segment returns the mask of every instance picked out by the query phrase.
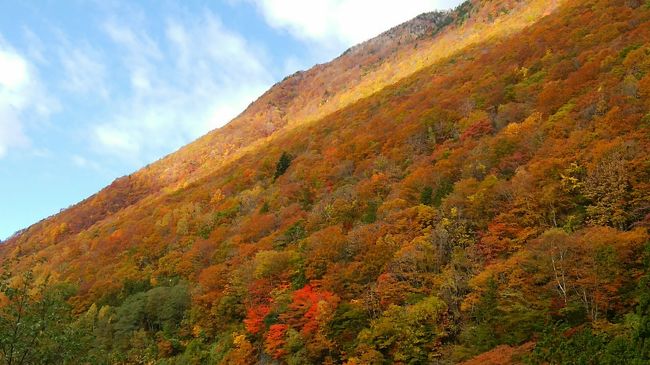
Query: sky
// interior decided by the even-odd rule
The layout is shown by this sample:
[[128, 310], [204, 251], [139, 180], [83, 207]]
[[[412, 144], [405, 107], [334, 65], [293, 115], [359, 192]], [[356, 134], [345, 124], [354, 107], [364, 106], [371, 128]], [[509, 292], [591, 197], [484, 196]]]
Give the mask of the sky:
[[128, 174], [172, 152], [211, 130], [224, 125], [275, 83], [295, 72], [332, 59], [350, 47], [424, 12], [455, 7], [461, 0], [198, 0], [171, 1], [54, 0], [0, 1], [0, 240], [93, 194], [118, 177]]

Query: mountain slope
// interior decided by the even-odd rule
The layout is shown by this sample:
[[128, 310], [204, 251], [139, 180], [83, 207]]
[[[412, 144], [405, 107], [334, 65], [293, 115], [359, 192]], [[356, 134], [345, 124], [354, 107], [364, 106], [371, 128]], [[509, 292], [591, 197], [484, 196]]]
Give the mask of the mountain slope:
[[[557, 2], [548, 2], [544, 0], [502, 1], [496, 5], [480, 1], [468, 2], [459, 8], [457, 13], [431, 13], [420, 16], [377, 37], [354, 47], [330, 63], [316, 66], [308, 71], [296, 73], [273, 87], [230, 123], [212, 132], [174, 153], [129, 176], [118, 179], [102, 191], [38, 226], [42, 230], [61, 232], [61, 239], [68, 234], [75, 234], [108, 216], [145, 198], [172, 191], [214, 172], [217, 168], [264, 143], [279, 132], [320, 118], [373, 93], [437, 61], [470, 44], [509, 34], [531, 23], [557, 6]], [[54, 242], [40, 237], [45, 245]], [[475, 15], [467, 19], [470, 12]], [[495, 22], [500, 25], [491, 28]]]
[[[532, 351], [527, 342], [546, 335], [530, 356], [537, 361], [560, 362], [552, 350], [565, 336], [551, 336], [560, 322], [599, 344], [646, 336], [633, 323], [648, 321], [643, 294], [648, 271], [641, 259], [648, 236], [648, 132], [650, 84], [650, 7], [634, 1], [583, 0], [568, 2], [474, 2], [467, 20], [463, 20], [467, 4], [453, 14], [425, 15], [353, 49], [331, 63], [294, 76], [271, 89], [235, 121], [137, 173], [119, 181], [96, 196], [10, 239], [0, 252], [19, 271], [31, 266], [38, 277], [52, 275], [57, 281], [75, 283], [78, 292], [69, 300], [78, 313], [84, 312], [109, 332], [95, 333], [92, 349], [111, 354], [109, 361], [137, 362], [136, 354], [146, 352], [149, 360], [223, 362], [352, 363], [424, 363], [461, 361], [499, 345], [510, 350], [484, 353], [478, 362], [509, 352], [508, 357]], [[160, 325], [148, 325], [149, 307], [142, 307], [143, 318], [124, 316], [137, 302], [171, 287], [187, 290], [192, 302]], [[292, 156], [289, 166], [277, 163], [283, 151]], [[365, 75], [350, 65], [359, 62], [371, 70]], [[647, 349], [617, 356], [648, 356]]]

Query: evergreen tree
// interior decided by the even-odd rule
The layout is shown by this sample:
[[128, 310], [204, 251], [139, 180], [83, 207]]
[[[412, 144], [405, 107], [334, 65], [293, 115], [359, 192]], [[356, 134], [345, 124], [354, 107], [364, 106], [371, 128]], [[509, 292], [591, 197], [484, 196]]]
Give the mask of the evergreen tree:
[[276, 165], [276, 170], [274, 176], [274, 180], [284, 174], [289, 167], [291, 162], [291, 158], [289, 154], [287, 152], [283, 152], [278, 161]]
[[431, 205], [433, 201], [433, 190], [431, 186], [425, 186], [421, 193], [420, 200], [421, 204], [426, 205]]

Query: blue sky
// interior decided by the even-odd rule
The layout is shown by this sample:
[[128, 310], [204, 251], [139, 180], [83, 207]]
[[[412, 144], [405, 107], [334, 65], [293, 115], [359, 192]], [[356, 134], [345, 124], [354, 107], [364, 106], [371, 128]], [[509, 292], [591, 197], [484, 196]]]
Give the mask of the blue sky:
[[0, 240], [91, 195], [118, 177], [130, 173], [229, 121], [277, 81], [292, 73], [332, 59], [349, 47], [423, 12], [457, 6], [461, 0], [283, 0], [147, 1], [35, 0], [31, 1], [4, 1], [0, 3]]

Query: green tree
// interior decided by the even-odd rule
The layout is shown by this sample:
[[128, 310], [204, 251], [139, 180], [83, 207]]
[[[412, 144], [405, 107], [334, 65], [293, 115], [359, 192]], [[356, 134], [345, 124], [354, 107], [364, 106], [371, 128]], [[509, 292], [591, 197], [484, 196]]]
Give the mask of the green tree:
[[490, 278], [487, 283], [487, 287], [475, 309], [473, 319], [476, 325], [469, 327], [466, 337], [468, 337], [467, 342], [480, 351], [485, 351], [497, 345], [499, 341], [493, 328], [498, 321], [499, 312], [498, 305], [499, 304], [498, 297], [499, 296], [498, 285], [494, 278]]
[[609, 352], [622, 349], [626, 351], [618, 351], [613, 354], [620, 358], [622, 352], [628, 359], [628, 363], [635, 364], [645, 364], [650, 363], [650, 241], [644, 246], [644, 257], [643, 261], [645, 274], [639, 280], [637, 289], [638, 295], [638, 303], [634, 312], [627, 315], [627, 322], [631, 323], [631, 342], [626, 338], [617, 342], [613, 341], [607, 345]]
[[274, 180], [284, 174], [289, 167], [291, 162], [291, 157], [287, 152], [283, 152], [278, 161], [276, 165], [276, 170], [274, 176]]
[[420, 203], [424, 205], [431, 205], [433, 202], [433, 190], [431, 186], [425, 186], [421, 193], [420, 198]]
[[83, 334], [78, 328], [72, 325], [71, 309], [66, 300], [74, 293], [69, 286], [52, 286], [47, 278], [42, 283], [36, 284], [33, 272], [28, 270], [18, 277], [13, 277], [9, 269], [5, 266], [3, 272], [0, 276], [0, 303], [4, 302], [0, 307], [0, 363], [10, 365], [33, 364], [60, 364], [75, 363], [81, 361]]
[[447, 331], [445, 320], [445, 316], [447, 309], [445, 303], [437, 297], [432, 296], [424, 299], [415, 304], [407, 306], [401, 306], [391, 305], [380, 317], [372, 322], [370, 327], [361, 331], [358, 337], [359, 345], [357, 349], [364, 362], [370, 357], [388, 359], [392, 362], [398, 362], [406, 364], [414, 364], [431, 363], [439, 355], [438, 348]]
[[635, 312], [626, 315], [624, 323], [610, 327], [619, 329], [611, 331], [596, 330], [589, 326], [571, 329], [567, 323], [554, 324], [545, 329], [536, 344], [535, 348], [527, 358], [527, 362], [533, 364], [648, 364], [650, 360], [650, 242], [645, 247], [645, 273], [640, 279], [638, 285], [638, 302]]

